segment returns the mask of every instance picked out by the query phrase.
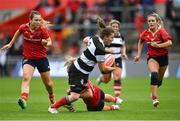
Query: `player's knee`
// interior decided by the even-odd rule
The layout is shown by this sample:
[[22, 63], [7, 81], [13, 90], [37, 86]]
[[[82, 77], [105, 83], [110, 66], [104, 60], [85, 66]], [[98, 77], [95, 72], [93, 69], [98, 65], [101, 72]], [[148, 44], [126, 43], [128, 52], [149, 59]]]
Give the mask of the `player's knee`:
[[69, 103], [71, 103], [79, 99], [80, 95], [80, 94], [75, 95], [77, 94], [72, 94], [67, 96], [66, 97], [66, 101]]
[[48, 81], [47, 83], [46, 81], [46, 86], [51, 87], [53, 87], [53, 81]]
[[105, 83], [107, 83], [111, 80], [111, 76], [104, 76], [100, 79]]
[[30, 76], [26, 75], [23, 76], [23, 81], [26, 82], [30, 81]]
[[151, 85], [158, 85], [158, 73], [156, 72], [151, 72]]

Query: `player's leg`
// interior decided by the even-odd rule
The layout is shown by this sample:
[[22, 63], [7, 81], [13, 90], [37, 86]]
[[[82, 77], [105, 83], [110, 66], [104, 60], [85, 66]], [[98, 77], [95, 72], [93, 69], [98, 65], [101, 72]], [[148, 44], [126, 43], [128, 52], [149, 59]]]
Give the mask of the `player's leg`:
[[162, 84], [163, 79], [165, 72], [167, 68], [167, 66], [162, 66], [164, 67], [160, 67], [159, 70], [158, 82], [158, 86], [159, 88]]
[[100, 85], [102, 83], [108, 83], [111, 79], [111, 73], [107, 73], [109, 74], [102, 74], [97, 78], [96, 83], [98, 85]]
[[105, 94], [105, 102], [112, 102], [118, 105], [122, 103], [122, 100], [118, 99], [120, 98], [114, 97], [113, 96], [109, 94]]
[[21, 86], [21, 95], [19, 99], [18, 98], [18, 103], [21, 108], [24, 109], [26, 108], [26, 101], [28, 100], [29, 92], [29, 87], [32, 76], [34, 71], [34, 67], [32, 65], [28, 64], [24, 64], [23, 67], [23, 76]]
[[[63, 106], [67, 109], [68, 109], [69, 112], [75, 112], [75, 111], [74, 107], [72, 103], [68, 104]], [[70, 91], [71, 93], [70, 89], [71, 88], [67, 89], [67, 95], [70, 95]]]
[[151, 96], [153, 103], [153, 104], [155, 107], [159, 104], [157, 91], [158, 85], [158, 75], [159, 65], [157, 61], [151, 58], [151, 59], [148, 60], [148, 66], [149, 70], [151, 73], [151, 81], [150, 86], [151, 92]]
[[54, 94], [54, 84], [50, 76], [50, 72], [48, 71], [46, 72], [44, 72], [40, 73], [42, 80], [45, 86], [47, 91], [48, 91], [49, 97], [49, 99], [52, 105], [55, 101]]
[[161, 56], [158, 61], [159, 65], [160, 65], [159, 72], [158, 85], [159, 88], [162, 84], [163, 78], [166, 70], [169, 62], [168, 61], [168, 56]]
[[121, 88], [122, 84], [121, 81], [121, 77], [122, 69], [118, 67], [115, 67], [117, 68], [113, 71], [114, 83], [113, 85], [115, 97], [120, 97], [121, 93]]
[[119, 110], [120, 109], [119, 105], [104, 105], [103, 110], [106, 111]]
[[43, 59], [36, 60], [35, 63], [38, 70], [41, 76], [41, 78], [44, 84], [49, 95], [49, 99], [52, 104], [55, 102], [54, 95], [54, 84], [50, 76], [50, 67], [49, 62], [47, 58], [43, 58]]
[[58, 101], [54, 103], [54, 104], [49, 107], [48, 112], [53, 113], [51, 114], [55, 114], [59, 112], [56, 110], [62, 106], [67, 105], [68, 105], [79, 99], [80, 95], [80, 94], [75, 92], [71, 92], [70, 95], [68, 95], [62, 98]]

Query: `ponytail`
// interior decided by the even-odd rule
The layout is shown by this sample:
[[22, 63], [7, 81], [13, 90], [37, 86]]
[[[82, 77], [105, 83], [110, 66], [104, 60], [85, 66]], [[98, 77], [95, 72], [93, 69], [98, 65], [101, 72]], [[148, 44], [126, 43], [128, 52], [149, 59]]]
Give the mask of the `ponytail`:
[[100, 17], [98, 17], [97, 20], [97, 25], [100, 31], [101, 30], [103, 29], [106, 28], [106, 25], [104, 20]]

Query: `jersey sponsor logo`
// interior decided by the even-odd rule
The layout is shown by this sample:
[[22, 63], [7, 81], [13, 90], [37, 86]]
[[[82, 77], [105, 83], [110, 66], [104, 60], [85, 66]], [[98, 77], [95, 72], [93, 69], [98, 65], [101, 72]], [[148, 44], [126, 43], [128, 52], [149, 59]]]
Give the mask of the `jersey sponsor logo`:
[[84, 83], [84, 79], [81, 79], [80, 83], [83, 85]]
[[37, 42], [42, 40], [40, 39], [35, 39], [31, 38], [33, 36], [30, 36], [30, 38], [27, 37], [24, 37], [25, 40], [32, 41], [36, 41]]
[[71, 87], [75, 87], [77, 85], [68, 85]]

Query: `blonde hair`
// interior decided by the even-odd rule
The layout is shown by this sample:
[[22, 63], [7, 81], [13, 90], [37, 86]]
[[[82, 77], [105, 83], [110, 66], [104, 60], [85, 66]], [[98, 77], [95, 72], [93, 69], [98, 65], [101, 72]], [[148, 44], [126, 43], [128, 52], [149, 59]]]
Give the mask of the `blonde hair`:
[[115, 23], [118, 24], [120, 28], [120, 22], [117, 20], [114, 19], [110, 21], [109, 24], [111, 26], [113, 26], [111, 25]]
[[153, 12], [152, 14], [148, 15], [148, 17], [147, 18], [151, 16], [155, 17], [159, 27], [163, 27], [164, 25], [164, 24], [161, 18], [157, 13]]
[[65, 57], [66, 59], [66, 63], [65, 61], [64, 67], [67, 67], [67, 71], [68, 70], [70, 66], [77, 58], [78, 57], [73, 57], [69, 55], [66, 55]]

